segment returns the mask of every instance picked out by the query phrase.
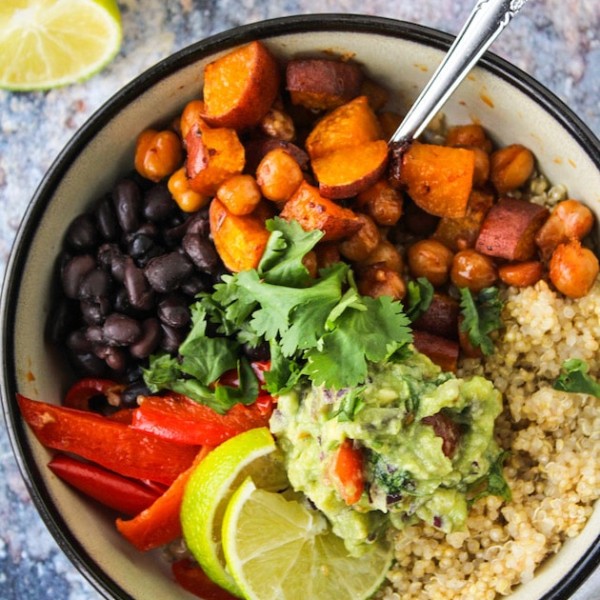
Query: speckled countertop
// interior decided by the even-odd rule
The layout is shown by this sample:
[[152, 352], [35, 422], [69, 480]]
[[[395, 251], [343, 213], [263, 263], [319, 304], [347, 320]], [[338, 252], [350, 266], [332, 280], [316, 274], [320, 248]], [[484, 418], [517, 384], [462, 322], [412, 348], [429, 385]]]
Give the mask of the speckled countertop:
[[[244, 0], [143, 0], [125, 0], [118, 3], [122, 10], [124, 41], [120, 55], [107, 69], [86, 83], [46, 93], [16, 94], [0, 92], [0, 269], [3, 275], [12, 242], [29, 200], [43, 175], [63, 146], [94, 111], [123, 85], [165, 56], [199, 39], [237, 25], [280, 16], [316, 12], [362, 13], [402, 19], [456, 33], [472, 6], [472, 0], [408, 0], [401, 2], [386, 0], [286, 0], [279, 2]], [[535, 77], [559, 96], [599, 135], [600, 131], [600, 9], [599, 0], [531, 0], [492, 49]], [[65, 558], [39, 518], [18, 472], [4, 428], [0, 429], [0, 598], [8, 600], [87, 600], [99, 598], [98, 594]], [[576, 594], [576, 600], [597, 600], [600, 596], [600, 569]]]

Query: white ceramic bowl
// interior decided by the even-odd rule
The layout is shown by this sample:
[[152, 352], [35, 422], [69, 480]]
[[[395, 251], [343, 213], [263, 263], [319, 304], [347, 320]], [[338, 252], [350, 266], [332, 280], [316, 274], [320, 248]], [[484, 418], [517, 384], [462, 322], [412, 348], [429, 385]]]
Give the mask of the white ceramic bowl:
[[[41, 516], [65, 553], [102, 594], [119, 599], [192, 598], [170, 580], [168, 567], [155, 553], [141, 554], [129, 546], [115, 530], [112, 517], [57, 480], [45, 466], [50, 455], [22, 424], [14, 398], [17, 391], [33, 398], [58, 403], [71, 377], [60, 356], [43, 337], [53, 291], [54, 262], [68, 223], [108, 189], [118, 176], [132, 169], [134, 141], [140, 130], [175, 114], [201, 91], [203, 65], [237, 45], [260, 38], [281, 58], [327, 51], [342, 54], [352, 53], [374, 78], [396, 91], [397, 110], [405, 111], [429, 78], [451, 41], [450, 36], [426, 28], [381, 18], [340, 15], [318, 15], [279, 19], [241, 27], [204, 40], [171, 56], [140, 76], [106, 103], [74, 137], [48, 172], [30, 205], [18, 234], [6, 275], [2, 301], [2, 396], [13, 447], [24, 477]], [[521, 143], [531, 148], [550, 181], [567, 183], [570, 195], [583, 200], [600, 216], [600, 142], [580, 120], [553, 95], [521, 71], [489, 54], [458, 89], [444, 110], [449, 123], [481, 122], [499, 143]], [[509, 597], [514, 600], [568, 597], [600, 561], [600, 511], [598, 507], [582, 533], [570, 541], [540, 569], [535, 578]]]

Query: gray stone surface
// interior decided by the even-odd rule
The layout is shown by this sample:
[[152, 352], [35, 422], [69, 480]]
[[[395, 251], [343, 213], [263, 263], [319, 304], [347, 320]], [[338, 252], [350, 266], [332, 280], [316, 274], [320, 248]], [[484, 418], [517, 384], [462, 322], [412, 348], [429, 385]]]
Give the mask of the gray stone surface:
[[[415, 22], [456, 33], [472, 6], [471, 0], [407, 0], [403, 2], [384, 0], [287, 0], [280, 2], [262, 2], [250, 0], [143, 0], [124, 0], [119, 3], [123, 11], [124, 41], [120, 54], [110, 66], [88, 82], [45, 93], [15, 94], [0, 91], [0, 215], [0, 274], [4, 273], [8, 253], [27, 204], [42, 176], [63, 146], [92, 113], [118, 89], [145, 69], [176, 50], [202, 38], [237, 25], [285, 15], [332, 12], [373, 14]], [[541, 81], [576, 111], [596, 134], [600, 134], [600, 3], [596, 0], [531, 0], [508, 30], [494, 46], [493, 50]], [[36, 513], [15, 464], [5, 431], [0, 430], [0, 598], [8, 600], [90, 600], [100, 597], [63, 555]], [[578, 600], [597, 600], [600, 596], [600, 571], [574, 596]]]

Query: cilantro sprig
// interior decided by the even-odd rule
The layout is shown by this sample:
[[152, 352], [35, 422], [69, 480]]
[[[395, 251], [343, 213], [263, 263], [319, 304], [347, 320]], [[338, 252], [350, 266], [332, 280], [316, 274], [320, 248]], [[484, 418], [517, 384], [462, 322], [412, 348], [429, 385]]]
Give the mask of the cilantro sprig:
[[472, 345], [480, 348], [484, 355], [489, 355], [493, 353], [494, 347], [490, 334], [504, 326], [501, 317], [503, 303], [499, 296], [499, 288], [489, 287], [481, 290], [475, 297], [468, 288], [459, 288], [461, 298], [460, 303], [461, 311], [464, 318], [460, 328], [467, 333]]
[[434, 294], [434, 289], [432, 284], [425, 277], [421, 277], [414, 280], [409, 281], [407, 288], [407, 308], [406, 313], [408, 318], [413, 322], [417, 320], [421, 315], [425, 313], [431, 304]]
[[559, 376], [553, 384], [554, 389], [560, 390], [573, 393], [580, 393], [589, 394], [600, 398], [600, 384], [589, 375], [589, 365], [584, 361], [580, 359], [570, 359], [563, 362]]
[[[183, 393], [222, 412], [237, 402], [252, 403], [258, 392], [258, 385], [240, 351], [243, 344], [254, 346], [267, 342], [271, 351], [271, 368], [265, 375], [265, 388], [274, 395], [288, 391], [304, 377], [313, 384], [336, 390], [356, 387], [366, 379], [369, 362], [385, 361], [412, 342], [409, 322], [401, 303], [387, 297], [375, 298], [360, 296], [349, 265], [340, 262], [322, 270], [317, 278], [312, 279], [302, 261], [323, 235], [320, 231], [305, 232], [298, 223], [275, 218], [266, 222], [271, 234], [263, 258], [256, 269], [225, 276], [211, 294], [201, 294], [192, 309], [193, 325], [176, 358], [166, 355], [152, 356], [149, 367], [144, 373], [144, 379], [152, 391], [166, 388]], [[221, 375], [232, 368], [238, 368], [241, 384], [239, 390], [214, 384]], [[208, 323], [212, 324], [217, 334], [208, 334]]]

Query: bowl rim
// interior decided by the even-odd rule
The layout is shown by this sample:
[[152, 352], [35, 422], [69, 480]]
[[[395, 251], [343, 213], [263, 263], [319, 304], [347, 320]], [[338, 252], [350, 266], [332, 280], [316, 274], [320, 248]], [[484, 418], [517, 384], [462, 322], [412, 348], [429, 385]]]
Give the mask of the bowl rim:
[[[49, 492], [42, 482], [40, 470], [31, 453], [15, 397], [17, 389], [14, 356], [14, 319], [22, 269], [27, 258], [29, 243], [33, 238], [47, 203], [82, 148], [126, 105], [177, 70], [186, 67], [204, 57], [256, 39], [271, 38], [304, 32], [335, 31], [370, 33], [399, 38], [445, 51], [455, 39], [453, 35], [423, 25], [384, 17], [347, 13], [323, 13], [279, 17], [239, 26], [210, 36], [183, 48], [157, 63], [136, 77], [101, 105], [78, 130], [55, 159], [41, 181], [27, 207], [13, 244], [7, 265], [0, 298], [1, 358], [0, 396], [9, 439], [19, 469], [37, 510], [51, 534], [67, 557], [90, 584], [107, 599], [130, 600], [134, 599], [106, 574], [71, 533], [67, 523], [52, 503]], [[522, 70], [491, 52], [487, 52], [477, 64], [516, 88], [538, 104], [576, 138], [595, 165], [600, 169], [600, 141], [586, 124], [556, 95]], [[577, 589], [600, 563], [600, 534], [582, 557], [579, 563], [540, 600], [567, 598]]]

